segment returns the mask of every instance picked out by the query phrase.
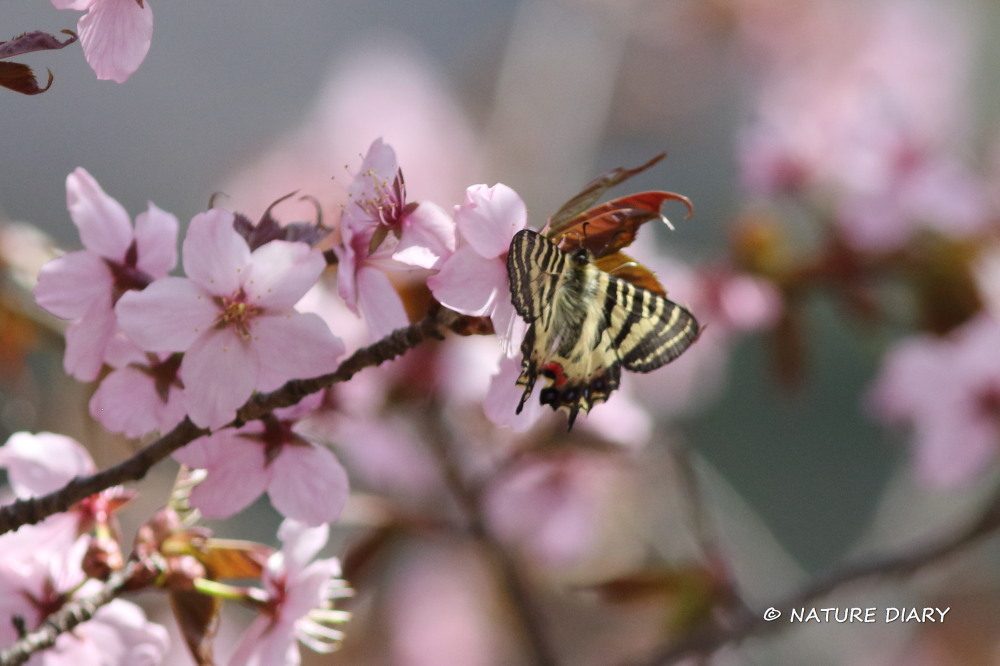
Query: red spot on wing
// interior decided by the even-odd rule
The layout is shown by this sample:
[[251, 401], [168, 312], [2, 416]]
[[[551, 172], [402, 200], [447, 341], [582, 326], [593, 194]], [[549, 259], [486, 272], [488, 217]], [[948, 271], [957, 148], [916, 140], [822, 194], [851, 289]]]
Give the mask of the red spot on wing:
[[542, 373], [553, 379], [554, 385], [556, 387], [561, 387], [566, 383], [567, 379], [566, 375], [561, 365], [556, 362], [548, 362], [542, 368]]

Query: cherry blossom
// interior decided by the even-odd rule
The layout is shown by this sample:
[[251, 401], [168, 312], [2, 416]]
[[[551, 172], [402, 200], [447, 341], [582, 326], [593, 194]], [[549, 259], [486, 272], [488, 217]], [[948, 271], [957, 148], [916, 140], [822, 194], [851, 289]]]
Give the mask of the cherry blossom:
[[109, 348], [107, 363], [114, 369], [102, 381], [89, 402], [89, 413], [109, 431], [123, 433], [126, 437], [135, 438], [154, 431], [168, 432], [185, 418], [186, 410], [183, 395], [183, 385], [179, 375], [181, 356], [176, 354], [144, 352], [128, 340], [122, 340]]
[[296, 639], [318, 652], [332, 652], [338, 645], [344, 634], [331, 626], [347, 621], [349, 614], [332, 608], [334, 600], [350, 595], [340, 577], [340, 563], [334, 558], [312, 560], [328, 540], [328, 526], [307, 527], [295, 521], [285, 519], [278, 531], [283, 544], [282, 549], [269, 557], [262, 579], [268, 599], [259, 610], [260, 614], [251, 625], [229, 660], [230, 666], [269, 666], [273, 664], [297, 665], [301, 661]]
[[251, 252], [244, 239], [233, 229], [233, 213], [216, 208], [193, 218], [183, 245], [184, 267], [189, 277], [159, 279], [142, 292], [125, 294], [115, 308], [123, 331], [144, 350], [154, 352], [185, 352], [180, 371], [184, 378], [186, 411], [194, 423], [215, 429], [229, 422], [253, 391], [272, 391], [291, 379], [316, 376], [334, 371], [344, 346], [316, 314], [296, 312], [294, 305], [316, 282], [326, 265], [321, 252], [300, 242], [272, 241]]
[[981, 315], [943, 338], [922, 336], [905, 339], [887, 353], [869, 398], [869, 403], [875, 416], [888, 423], [906, 424], [912, 428], [916, 473], [921, 480], [935, 487], [954, 486], [966, 481], [995, 458], [1000, 438], [1000, 357], [996, 352], [1000, 343], [1000, 322], [988, 315]]
[[467, 189], [465, 202], [455, 209], [455, 219], [460, 237], [459, 247], [441, 266], [439, 272], [428, 279], [428, 285], [435, 297], [444, 305], [460, 313], [475, 316], [489, 316], [508, 354], [513, 356], [525, 329], [511, 302], [506, 260], [511, 240], [516, 232], [526, 227], [527, 211], [524, 203], [514, 190], [503, 184], [491, 186], [475, 185]]
[[[66, 436], [46, 432], [35, 434], [19, 432], [13, 434], [0, 449], [0, 468], [7, 469], [8, 481], [17, 498], [22, 499], [44, 495], [60, 489], [76, 477], [96, 473], [96, 467], [87, 450], [78, 442]], [[0, 535], [0, 552], [9, 555], [18, 550], [30, 551], [36, 549], [50, 547], [56, 550], [68, 549], [98, 525], [108, 526], [114, 513], [132, 496], [118, 485], [77, 502], [65, 512], [55, 513], [36, 525], [23, 526], [15, 532]]]
[[903, 245], [917, 228], [927, 228], [961, 236], [980, 230], [989, 222], [992, 206], [985, 183], [960, 159], [963, 135], [955, 129], [969, 126], [966, 109], [955, 101], [967, 98], [969, 36], [962, 12], [923, 4], [889, 0], [864, 6], [820, 1], [808, 11], [794, 12], [776, 21], [749, 9], [743, 18], [746, 41], [763, 69], [751, 120], [742, 129], [739, 151], [744, 184], [751, 193], [770, 196], [786, 192], [805, 193], [833, 209], [834, 218], [849, 243], [857, 249], [885, 252]]
[[339, 260], [338, 273], [339, 293], [350, 308], [364, 318], [374, 339], [380, 339], [392, 331], [409, 323], [402, 303], [387, 273], [420, 269], [436, 269], [455, 248], [454, 223], [441, 208], [430, 202], [407, 202], [405, 185], [392, 148], [378, 139], [372, 144], [349, 190], [349, 200], [341, 219], [342, 242], [334, 248]]
[[[79, 564], [83, 551], [78, 547], [67, 550], [59, 548], [37, 548], [21, 557], [12, 557], [8, 551], [0, 564], [0, 644], [9, 645], [18, 639], [12, 618], [18, 616], [24, 618], [27, 630], [33, 631], [43, 625], [46, 618], [76, 596], [85, 597], [95, 593], [102, 585], [97, 581], [84, 582], [84, 576]], [[72, 631], [60, 634], [53, 647], [38, 654], [32, 662], [49, 666], [77, 666], [81, 664], [99, 664], [107, 666], [126, 666], [161, 663], [169, 644], [166, 628], [148, 621], [140, 608], [129, 601], [115, 599], [98, 609], [93, 617]]]
[[140, 66], [148, 53], [152, 39], [153, 23], [152, 11], [147, 0], [51, 0], [57, 9], [70, 9], [88, 12], [78, 20], [77, 28], [86, 59], [99, 79], [124, 83]]
[[104, 192], [94, 178], [84, 169], [78, 168], [68, 176], [66, 187], [69, 213], [80, 234], [85, 249], [67, 254], [42, 266], [34, 292], [38, 304], [58, 317], [73, 321], [66, 333], [65, 371], [82, 381], [93, 381], [104, 363], [107, 349], [118, 329], [112, 308], [126, 291], [141, 289], [157, 278], [165, 276], [176, 264], [177, 219], [150, 203], [146, 212], [137, 216], [134, 229], [124, 208]]
[[315, 408], [321, 397], [317, 394], [292, 407], [276, 410], [272, 417], [253, 422], [239, 429], [225, 429], [194, 441], [174, 454], [177, 460], [188, 467], [207, 470], [207, 478], [191, 492], [191, 504], [209, 518], [226, 518], [241, 510], [266, 491], [276, 509], [285, 516], [312, 526], [336, 520], [347, 500], [349, 489], [347, 473], [330, 450], [307, 439], [295, 430], [297, 420]]

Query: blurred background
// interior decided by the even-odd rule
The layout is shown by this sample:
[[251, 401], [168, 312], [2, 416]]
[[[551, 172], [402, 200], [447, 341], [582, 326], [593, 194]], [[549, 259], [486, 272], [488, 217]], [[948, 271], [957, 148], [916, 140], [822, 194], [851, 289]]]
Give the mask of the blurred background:
[[[631, 598], [608, 620], [593, 599], [567, 601], [577, 590], [654, 564], [683, 567], [706, 541], [717, 543], [743, 600], [753, 609], [842, 562], [922, 540], [971, 517], [996, 482], [995, 464], [945, 489], [917, 478], [908, 431], [885, 427], [868, 399], [887, 349], [904, 334], [925, 330], [897, 272], [873, 286], [877, 317], [844, 295], [857, 284], [833, 279], [797, 284], [767, 262], [772, 250], [800, 268], [825, 251], [828, 230], [840, 229], [851, 257], [885, 256], [908, 242], [865, 231], [895, 220], [948, 235], [951, 221], [962, 237], [996, 227], [999, 7], [987, 1], [626, 0], [302, 1], [296, 2], [149, 0], [155, 14], [152, 49], [142, 67], [123, 85], [95, 80], [78, 46], [19, 59], [56, 77], [51, 89], [36, 97], [0, 94], [5, 177], [0, 180], [0, 217], [37, 226], [66, 250], [79, 244], [65, 206], [65, 175], [82, 165], [134, 215], [151, 201], [186, 221], [220, 192], [224, 205], [257, 218], [271, 202], [292, 191], [315, 196], [334, 220], [349, 180], [372, 140], [380, 136], [396, 149], [411, 200], [430, 200], [450, 209], [473, 183], [507, 183], [524, 198], [535, 228], [593, 177], [616, 166], [636, 166], [665, 150], [668, 159], [615, 191], [615, 195], [660, 188], [687, 195], [696, 209], [688, 221], [681, 206], [666, 209], [677, 230], [645, 228], [636, 251], [708, 327], [705, 338], [673, 366], [641, 378], [627, 374], [622, 397], [643, 409], [628, 465], [638, 482], [601, 481], [617, 527], [569, 576], [538, 565], [555, 637], [573, 663], [609, 663], [642, 654], [666, 635], [657, 628], [671, 612]], [[984, 628], [995, 619], [997, 547], [987, 543], [922, 576], [846, 590], [821, 606], [953, 606], [953, 623], [930, 629], [903, 625], [799, 627], [723, 651], [718, 663], [991, 663], [1000, 653]], [[360, 616], [381, 617], [328, 663], [519, 663], [491, 627], [456, 624], [504, 613], [474, 606], [484, 564], [455, 544], [412, 542], [396, 552], [360, 599]], [[22, 367], [15, 353], [7, 360], [0, 429], [56, 430], [107, 447], [94, 455], [105, 466], [125, 456], [131, 444], [111, 439], [85, 418], [88, 390], [60, 377], [59, 360], [40, 339]], [[2, 39], [28, 31], [74, 28], [77, 15], [38, 1], [1, 4]], [[262, 501], [254, 511], [215, 527], [223, 535], [272, 540], [278, 518]], [[884, 163], [900, 164], [904, 142], [930, 175], [900, 191]], [[312, 219], [312, 207], [291, 202], [278, 211], [284, 219]], [[345, 526], [329, 554], [343, 556], [360, 532]], [[572, 648], [581, 631], [603, 648]], [[147, 483], [166, 492], [173, 469]], [[419, 615], [426, 604], [425, 626], [393, 614]], [[374, 493], [379, 484], [361, 475], [360, 487]], [[448, 652], [464, 636], [466, 652]], [[150, 489], [149, 507], [163, 501]], [[622, 538], [622, 523], [637, 533]]]

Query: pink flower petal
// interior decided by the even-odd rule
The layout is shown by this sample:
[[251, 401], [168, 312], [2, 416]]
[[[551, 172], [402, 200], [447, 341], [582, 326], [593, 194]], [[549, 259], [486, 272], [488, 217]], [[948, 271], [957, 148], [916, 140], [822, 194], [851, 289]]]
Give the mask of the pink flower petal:
[[[295, 578], [309, 566], [309, 562], [315, 557], [326, 544], [329, 536], [329, 525], [309, 526], [293, 519], [285, 519], [279, 527], [278, 535], [282, 543], [280, 563], [280, 569], [284, 572]], [[268, 562], [268, 574], [277, 573], [272, 565], [278, 558]]]
[[230, 328], [219, 330], [207, 330], [193, 343], [183, 359], [181, 369], [185, 382], [185, 401], [189, 416], [193, 422], [202, 427], [219, 428], [233, 419], [236, 411], [250, 396], [254, 389], [259, 371], [259, 361], [255, 348]]
[[89, 7], [100, 0], [51, 0], [52, 4], [58, 9], [63, 10], [69, 9], [83, 11], [89, 9]]
[[271, 464], [271, 481], [268, 492], [273, 505], [281, 514], [310, 526], [316, 526], [336, 520], [346, 503], [349, 493], [349, 480], [346, 472], [332, 452], [324, 447], [314, 446], [288, 445]]
[[150, 377], [138, 368], [127, 365], [112, 372], [103, 380], [91, 399], [89, 405], [90, 414], [111, 432], [123, 433], [126, 437], [135, 438], [154, 431], [167, 432], [183, 420], [186, 412], [181, 390], [171, 390], [165, 404]]
[[80, 232], [81, 240], [85, 248], [105, 258], [121, 261], [132, 240], [133, 235], [131, 219], [125, 209], [117, 201], [106, 194], [94, 178], [84, 168], [77, 168], [66, 178], [67, 206], [71, 217]]
[[99, 79], [123, 83], [138, 69], [149, 51], [153, 28], [153, 17], [149, 2], [143, 2], [141, 6], [136, 0], [98, 0], [92, 4], [88, 13], [78, 21], [78, 30], [85, 57]]
[[252, 277], [246, 284], [248, 295], [256, 297], [261, 305], [268, 309], [287, 310], [292, 308], [312, 286], [316, 284], [326, 265], [322, 252], [299, 242], [273, 241], [255, 250], [251, 255]]
[[218, 309], [210, 297], [189, 279], [168, 277], [155, 281], [141, 292], [128, 292], [120, 298], [115, 308], [119, 324], [128, 337], [144, 350], [164, 352], [185, 351], [190, 347], [198, 335], [212, 327], [218, 314]]
[[175, 216], [149, 202], [147, 210], [136, 217], [135, 226], [135, 239], [138, 251], [138, 268], [155, 277], [162, 277], [177, 266], [177, 240], [179, 224]]
[[390, 280], [382, 271], [375, 268], [366, 267], [359, 270], [357, 276], [358, 298], [360, 309], [367, 324], [372, 340], [379, 340], [398, 328], [409, 325], [409, 321], [401, 301]]
[[65, 334], [66, 346], [63, 363], [66, 372], [81, 381], [92, 381], [96, 379], [104, 363], [106, 350], [115, 333], [116, 321], [110, 306], [110, 294], [106, 294], [107, 303], [97, 302], [78, 320], [69, 326]]
[[429, 269], [435, 269], [456, 250], [456, 228], [454, 220], [439, 206], [430, 202], [422, 202], [415, 210], [404, 218], [402, 236], [398, 245], [391, 258], [406, 265]]
[[183, 245], [184, 270], [189, 278], [210, 293], [216, 295], [230, 296], [250, 277], [247, 273], [250, 262], [250, 250], [246, 242], [233, 228], [233, 213], [222, 209], [213, 209], [193, 217], [187, 231]]
[[427, 283], [436, 299], [446, 306], [458, 312], [473, 316], [483, 316], [489, 314], [500, 299], [509, 300], [508, 279], [504, 263], [494, 260], [486, 260], [469, 245], [462, 247], [446, 260], [437, 274], [428, 278]]
[[483, 257], [495, 258], [506, 254], [514, 234], [525, 227], [527, 222], [527, 213], [525, 203], [514, 190], [502, 183], [491, 187], [475, 185], [468, 188], [466, 194], [466, 202], [456, 208], [455, 218], [459, 231], [464, 239]]
[[106, 303], [106, 307], [111, 308], [110, 295], [114, 282], [113, 277], [108, 267], [98, 255], [88, 251], [80, 251], [70, 253], [44, 264], [40, 270], [34, 292], [37, 304], [58, 317], [65, 319], [78, 319], [99, 300]]
[[208, 477], [191, 492], [191, 504], [209, 518], [227, 518], [244, 509], [264, 492], [270, 475], [265, 465], [263, 447], [258, 443], [241, 438], [229, 431], [197, 440], [175, 454], [175, 458], [186, 465], [208, 470]]
[[538, 384], [526, 401], [520, 414], [515, 413], [524, 391], [515, 384], [521, 370], [520, 361], [503, 356], [497, 373], [491, 380], [487, 395], [483, 404], [484, 413], [494, 424], [507, 426], [516, 432], [523, 432], [529, 430], [543, 413], [543, 408], [537, 397], [539, 389]]
[[316, 314], [291, 312], [277, 316], [261, 316], [255, 319], [253, 328], [254, 346], [259, 350], [260, 366], [256, 389], [262, 391], [272, 391], [291, 379], [315, 377], [335, 371], [338, 366], [337, 360], [345, 351], [343, 343], [334, 336], [324, 321]]
[[0, 466], [7, 470], [9, 484], [19, 498], [43, 495], [59, 489], [76, 476], [92, 475], [96, 468], [86, 449], [75, 440], [58, 434], [42, 432], [35, 435], [25, 432], [19, 432], [12, 435], [0, 450]]

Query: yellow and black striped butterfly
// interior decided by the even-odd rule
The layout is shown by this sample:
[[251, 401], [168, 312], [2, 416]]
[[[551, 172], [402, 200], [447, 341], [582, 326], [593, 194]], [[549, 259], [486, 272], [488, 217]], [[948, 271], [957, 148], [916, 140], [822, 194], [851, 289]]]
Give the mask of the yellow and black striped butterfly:
[[[660, 207], [666, 199], [688, 200], [668, 192], [646, 192], [613, 201], [558, 221], [554, 215], [545, 235], [526, 229], [518, 232], [511, 241], [507, 262], [512, 302], [517, 312], [529, 325], [522, 347], [522, 371], [516, 385], [524, 389], [517, 411], [521, 411], [540, 374], [549, 381], [540, 394], [540, 403], [568, 410], [570, 429], [581, 409], [586, 414], [595, 404], [605, 401], [619, 387], [621, 368], [646, 373], [674, 360], [697, 339], [701, 328], [690, 311], [666, 298], [666, 293], [651, 272], [618, 251], [633, 240], [638, 226], [648, 220], [660, 218]], [[589, 235], [588, 224], [596, 231]]]

